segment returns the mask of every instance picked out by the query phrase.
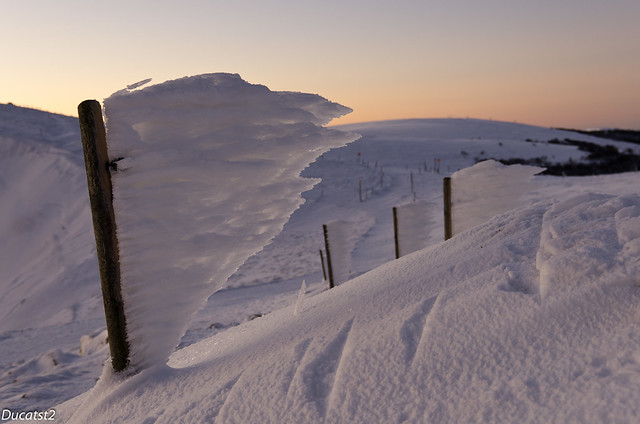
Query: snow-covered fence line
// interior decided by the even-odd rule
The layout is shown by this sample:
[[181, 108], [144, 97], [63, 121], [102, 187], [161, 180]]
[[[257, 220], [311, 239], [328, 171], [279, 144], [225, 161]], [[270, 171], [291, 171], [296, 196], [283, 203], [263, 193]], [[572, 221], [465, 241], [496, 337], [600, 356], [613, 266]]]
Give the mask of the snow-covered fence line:
[[377, 192], [375, 191], [384, 191], [384, 173], [382, 165], [379, 166], [378, 161], [374, 162], [373, 170], [369, 161], [365, 161], [360, 157], [360, 153], [358, 153], [358, 158], [355, 162], [372, 171], [368, 173], [370, 175], [362, 176], [358, 179], [358, 188], [359, 200], [361, 203], [367, 200]]
[[97, 168], [119, 160], [110, 170], [113, 187], [113, 205], [117, 230], [123, 305], [127, 324], [126, 340], [130, 348], [130, 369], [134, 371], [165, 362], [181, 338], [192, 316], [247, 258], [264, 247], [282, 228], [291, 214], [304, 201], [299, 194], [313, 187], [318, 180], [300, 177], [300, 172], [322, 152], [357, 139], [358, 135], [324, 127], [333, 118], [349, 113], [350, 109], [313, 94], [290, 92], [273, 92], [264, 86], [250, 84], [233, 74], [206, 74], [142, 88], [147, 81], [117, 92], [104, 101], [107, 130], [108, 159], [97, 163]]
[[[537, 185], [532, 180], [533, 176], [545, 170], [544, 168], [522, 165], [505, 165], [493, 160], [488, 160], [453, 173], [450, 180], [444, 179], [445, 227], [445, 239], [450, 238], [446, 235], [453, 236], [485, 222], [497, 215], [520, 206], [520, 200], [524, 194], [536, 189]], [[447, 212], [447, 202], [450, 206], [450, 212]]]
[[397, 258], [421, 249], [425, 247], [428, 239], [428, 209], [429, 205], [425, 202], [414, 202], [391, 208], [393, 213], [395, 252]]

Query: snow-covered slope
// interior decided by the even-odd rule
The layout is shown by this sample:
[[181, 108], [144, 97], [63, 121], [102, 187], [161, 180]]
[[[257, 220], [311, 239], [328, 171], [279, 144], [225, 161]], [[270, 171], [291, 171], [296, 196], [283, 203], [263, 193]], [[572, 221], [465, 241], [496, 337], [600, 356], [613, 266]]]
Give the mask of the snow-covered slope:
[[93, 312], [101, 303], [94, 283], [98, 279], [94, 242], [87, 199], [87, 192], [77, 119], [8, 105], [0, 105], [0, 241], [0, 331], [21, 330], [26, 328], [59, 325], [97, 315]]
[[[16, 411], [56, 409], [56, 420], [82, 422], [323, 422], [467, 422], [632, 421], [638, 414], [640, 333], [635, 329], [637, 286], [638, 173], [576, 178], [534, 177], [541, 188], [527, 195], [522, 206], [442, 243], [442, 177], [473, 164], [476, 157], [555, 157], [556, 161], [583, 156], [575, 147], [546, 144], [545, 140], [568, 137], [606, 144], [612, 143], [577, 134], [511, 123], [449, 119], [397, 121], [344, 126], [363, 135], [363, 139], [326, 153], [302, 174], [322, 178], [271, 245], [248, 260], [197, 316], [167, 366], [148, 370], [122, 382], [107, 373], [91, 393], [106, 355], [96, 262], [76, 119], [2, 105], [1, 214], [3, 265], [0, 269], [0, 314], [24, 298], [32, 302], [31, 314], [7, 314], [0, 322], [0, 407]], [[351, 260], [353, 279], [330, 291], [323, 280], [318, 249], [323, 247], [322, 224], [338, 219], [350, 222], [356, 242]], [[414, 201], [424, 203], [429, 227], [425, 249], [394, 261], [392, 207]], [[301, 305], [295, 306], [303, 278], [308, 288]], [[14, 223], [29, 215], [34, 217], [18, 233]], [[54, 288], [65, 296], [47, 303]], [[88, 393], [63, 405], [55, 405], [84, 392]], [[56, 237], [65, 243], [56, 249]]]

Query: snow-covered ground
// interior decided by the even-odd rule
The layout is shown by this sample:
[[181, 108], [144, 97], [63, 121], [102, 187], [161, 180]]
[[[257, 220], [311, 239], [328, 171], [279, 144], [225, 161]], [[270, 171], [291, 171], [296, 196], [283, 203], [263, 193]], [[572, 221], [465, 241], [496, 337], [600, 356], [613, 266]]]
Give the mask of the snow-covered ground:
[[[566, 137], [638, 150], [636, 146], [596, 139], [584, 135], [511, 123], [463, 119], [407, 120], [348, 125], [339, 129], [361, 133], [362, 139], [324, 154], [303, 172], [304, 176], [322, 178], [271, 244], [247, 260], [196, 316], [168, 364], [151, 367], [125, 380], [113, 375], [102, 365], [108, 355], [83, 164], [76, 119], [0, 104], [0, 262], [0, 408], [12, 411], [55, 411], [55, 419], [64, 422], [243, 422], [634, 422], [640, 418], [640, 330], [638, 325], [640, 230], [640, 173], [568, 178], [537, 176], [514, 208], [443, 243], [442, 178], [474, 164], [475, 158], [548, 157], [560, 161], [583, 156], [575, 147], [543, 143], [549, 139]], [[319, 252], [324, 246], [322, 224], [337, 220], [346, 221], [355, 243], [351, 256], [351, 279], [331, 290], [323, 280]], [[415, 202], [425, 209], [425, 248], [395, 260], [391, 207]], [[303, 298], [299, 296], [303, 279], [307, 287]]]

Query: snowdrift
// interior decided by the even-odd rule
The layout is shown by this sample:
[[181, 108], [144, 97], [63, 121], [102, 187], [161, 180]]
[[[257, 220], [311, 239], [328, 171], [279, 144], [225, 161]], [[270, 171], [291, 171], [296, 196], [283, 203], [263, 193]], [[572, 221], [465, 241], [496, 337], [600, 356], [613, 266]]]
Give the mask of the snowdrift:
[[640, 218], [640, 195], [588, 194], [561, 201], [548, 200], [508, 212], [436, 246], [400, 258], [322, 294], [307, 299], [294, 315], [294, 305], [176, 352], [167, 366], [150, 369], [122, 382], [107, 374], [81, 404], [79, 400], [59, 407], [64, 417], [76, 413], [69, 422], [215, 422], [236, 423], [259, 422], [569, 422], [631, 422], [640, 415], [640, 329], [637, 325], [640, 294], [637, 277]]

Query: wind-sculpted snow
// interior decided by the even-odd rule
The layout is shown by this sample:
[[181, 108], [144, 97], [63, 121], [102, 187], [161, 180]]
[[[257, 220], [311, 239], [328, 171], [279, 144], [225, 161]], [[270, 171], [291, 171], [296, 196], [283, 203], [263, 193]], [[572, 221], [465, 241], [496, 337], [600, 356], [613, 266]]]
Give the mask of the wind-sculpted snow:
[[536, 262], [540, 275], [540, 293], [543, 298], [548, 298], [553, 294], [585, 287], [610, 281], [615, 283], [636, 284], [640, 282], [637, 277], [640, 270], [640, 200], [637, 196], [617, 197], [601, 194], [584, 194], [556, 204], [544, 215], [541, 236], [540, 248], [538, 252]]
[[300, 177], [300, 172], [322, 152], [354, 140], [356, 135], [322, 127], [333, 118], [348, 113], [349, 109], [315, 95], [289, 92], [272, 92], [266, 86], [248, 84], [235, 74], [209, 74], [180, 79], [141, 89], [136, 84], [105, 99], [105, 109], [109, 155], [117, 171], [113, 172], [114, 202], [120, 251], [123, 294], [134, 367], [144, 367], [165, 361], [182, 336], [192, 315], [248, 257], [261, 249], [280, 231], [290, 215], [302, 202], [301, 193], [313, 187], [317, 180]]

